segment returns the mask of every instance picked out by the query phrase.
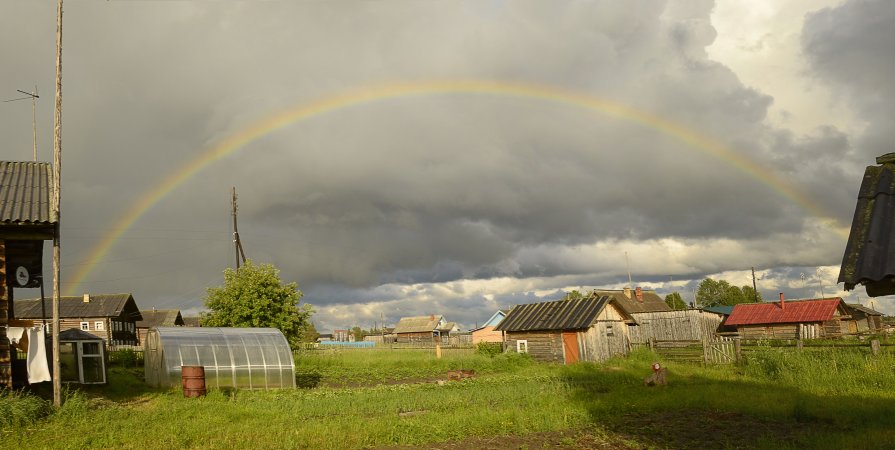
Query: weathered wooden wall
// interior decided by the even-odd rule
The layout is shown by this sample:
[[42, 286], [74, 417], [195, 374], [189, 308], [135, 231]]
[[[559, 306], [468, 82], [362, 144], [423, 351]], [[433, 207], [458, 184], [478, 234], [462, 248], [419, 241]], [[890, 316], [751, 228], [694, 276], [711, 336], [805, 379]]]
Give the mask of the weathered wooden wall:
[[7, 336], [8, 316], [8, 303], [10, 298], [8, 288], [6, 281], [7, 277], [7, 271], [5, 245], [5, 241], [0, 238], [0, 387], [12, 388], [12, 375], [11, 360], [10, 343]]
[[737, 331], [740, 337], [747, 340], [768, 339], [799, 339], [799, 324], [760, 324], [758, 325], [741, 325], [737, 327]]
[[561, 331], [529, 331], [509, 332], [506, 332], [507, 352], [517, 352], [517, 342], [520, 340], [526, 340], [529, 355], [534, 359], [539, 361], [564, 363], [565, 362]]
[[628, 333], [628, 326], [622, 321], [607, 321], [598, 321], [590, 328], [584, 332], [579, 332], [578, 336], [580, 348], [580, 357], [582, 361], [600, 362], [617, 355], [626, 355], [630, 351]]
[[645, 344], [652, 340], [699, 340], [712, 337], [722, 322], [723, 316], [710, 312], [694, 309], [690, 310], [683, 310], [656, 312], [636, 313], [632, 314], [639, 325], [631, 328], [630, 335], [631, 342], [637, 344]]

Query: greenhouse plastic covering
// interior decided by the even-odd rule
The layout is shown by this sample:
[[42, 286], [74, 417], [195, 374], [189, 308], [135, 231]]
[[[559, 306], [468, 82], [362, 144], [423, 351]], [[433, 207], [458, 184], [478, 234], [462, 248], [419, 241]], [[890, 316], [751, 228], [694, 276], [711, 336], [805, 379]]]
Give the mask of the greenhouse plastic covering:
[[270, 389], [295, 387], [294, 364], [291, 350], [285, 337], [279, 330], [271, 328], [215, 328], [193, 327], [158, 327], [149, 331], [144, 347], [144, 361], [147, 384], [163, 387], [177, 386], [181, 384], [182, 366], [204, 366], [206, 388]]

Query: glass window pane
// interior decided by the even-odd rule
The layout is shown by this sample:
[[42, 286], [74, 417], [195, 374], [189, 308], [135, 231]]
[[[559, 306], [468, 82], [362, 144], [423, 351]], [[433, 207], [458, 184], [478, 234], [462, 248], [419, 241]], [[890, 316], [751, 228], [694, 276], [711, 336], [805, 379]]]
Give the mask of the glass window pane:
[[104, 374], [103, 362], [101, 357], [91, 356], [83, 356], [81, 360], [82, 362], [84, 381], [86, 383], [101, 383], [105, 381]]
[[61, 380], [66, 382], [70, 381], [79, 382], [79, 377], [77, 361], [77, 351], [75, 343], [60, 343], [59, 347], [60, 351], [60, 366]]
[[93, 342], [83, 342], [82, 347], [84, 355], [100, 355], [99, 343]]

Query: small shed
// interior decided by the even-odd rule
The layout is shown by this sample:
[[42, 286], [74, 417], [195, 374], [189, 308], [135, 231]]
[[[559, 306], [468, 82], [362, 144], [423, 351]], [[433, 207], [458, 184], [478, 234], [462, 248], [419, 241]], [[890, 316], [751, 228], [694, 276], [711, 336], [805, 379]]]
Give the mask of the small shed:
[[[60, 373], [62, 382], [67, 383], [90, 384], [105, 384], [107, 380], [107, 369], [106, 365], [107, 359], [104, 340], [92, 334], [76, 328], [72, 328], [59, 333]], [[47, 337], [47, 348], [51, 348], [51, 337]], [[52, 353], [48, 353], [48, 359]]]
[[205, 370], [206, 384], [208, 388], [270, 389], [295, 387], [295, 372], [293, 356], [286, 338], [279, 330], [272, 328], [161, 327], [149, 329], [144, 346], [144, 364], [146, 383], [156, 387], [170, 387], [182, 384], [182, 366], [203, 366]]
[[737, 304], [725, 322], [726, 325], [735, 326], [740, 337], [746, 339], [807, 339], [837, 337], [849, 332], [850, 314], [841, 298], [833, 298], [790, 301], [785, 301], [781, 293], [780, 302], [766, 303]]
[[859, 304], [845, 304], [852, 317], [851, 323], [849, 323], [849, 331], [852, 333], [876, 333], [882, 331], [882, 319], [883, 313]]
[[620, 306], [614, 297], [606, 295], [592, 295], [586, 298], [528, 304], [515, 306], [494, 330], [505, 332], [507, 351], [531, 354], [532, 358], [543, 361], [570, 364], [579, 361], [602, 361], [614, 355], [623, 355], [629, 352], [628, 324], [634, 324], [633, 318]]

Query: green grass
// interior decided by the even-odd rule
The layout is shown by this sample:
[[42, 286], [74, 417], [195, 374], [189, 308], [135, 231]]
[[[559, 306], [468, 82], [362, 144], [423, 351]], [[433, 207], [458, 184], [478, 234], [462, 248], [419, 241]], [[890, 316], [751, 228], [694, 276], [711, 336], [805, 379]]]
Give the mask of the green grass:
[[[660, 448], [872, 448], [895, 441], [889, 418], [895, 413], [895, 361], [891, 355], [873, 356], [847, 349], [804, 352], [770, 347], [752, 352], [744, 365], [707, 367], [663, 361], [669, 372], [668, 387], [644, 387], [642, 380], [657, 356], [646, 350], [601, 364], [579, 364], [569, 367], [535, 363], [521, 356], [454, 355], [435, 360], [431, 353], [413, 350], [352, 350], [297, 355], [298, 369], [320, 373], [318, 388], [270, 391], [211, 391], [206, 398], [184, 399], [178, 389], [159, 391], [145, 388], [134, 369], [118, 368], [112, 373], [110, 386], [67, 393], [65, 407], [49, 416], [46, 401], [32, 395], [8, 394], [0, 398], [0, 408], [16, 404], [21, 412], [1, 415], [18, 419], [0, 423], [0, 445], [45, 448], [360, 448], [401, 445], [428, 447], [443, 441], [475, 442], [493, 436], [516, 436], [513, 446], [527, 446], [525, 438], [561, 433], [554, 445]], [[447, 369], [476, 369], [476, 378], [439, 384], [417, 380], [444, 376]], [[402, 380], [413, 383], [390, 384]]]

